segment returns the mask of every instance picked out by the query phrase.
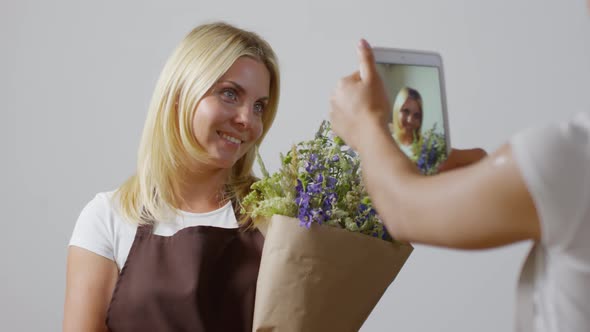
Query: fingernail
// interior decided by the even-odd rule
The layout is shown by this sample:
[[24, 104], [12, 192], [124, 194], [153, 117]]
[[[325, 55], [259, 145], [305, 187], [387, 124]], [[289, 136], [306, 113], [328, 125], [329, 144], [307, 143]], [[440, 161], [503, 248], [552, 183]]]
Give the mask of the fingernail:
[[363, 38], [359, 41], [359, 47], [364, 48], [368, 48], [366, 49], [370, 48], [370, 46], [368, 42]]

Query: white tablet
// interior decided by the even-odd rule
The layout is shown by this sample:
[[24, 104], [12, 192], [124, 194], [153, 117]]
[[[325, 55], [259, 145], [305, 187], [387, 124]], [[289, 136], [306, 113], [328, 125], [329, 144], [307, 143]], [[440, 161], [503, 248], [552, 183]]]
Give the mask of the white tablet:
[[392, 106], [389, 121], [390, 129], [395, 140], [403, 152], [417, 165], [421, 172], [428, 175], [437, 173], [439, 166], [447, 157], [450, 152], [450, 140], [442, 60], [439, 54], [430, 52], [384, 48], [373, 48], [378, 71], [382, 78]]

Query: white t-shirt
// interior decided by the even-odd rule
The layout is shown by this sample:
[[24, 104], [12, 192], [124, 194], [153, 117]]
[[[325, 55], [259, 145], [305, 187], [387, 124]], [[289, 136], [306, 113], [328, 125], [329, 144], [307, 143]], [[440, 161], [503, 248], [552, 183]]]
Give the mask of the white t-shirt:
[[413, 144], [408, 145], [398, 144], [399, 148], [401, 149], [404, 154], [410, 158], [412, 158], [414, 157]]
[[511, 144], [515, 158], [534, 201], [540, 219], [541, 233], [541, 241], [534, 245], [523, 267], [518, 289], [516, 321], [517, 331], [570, 332], [590, 332], [590, 115], [583, 113], [564, 123], [543, 128], [527, 130], [513, 137]]
[[[98, 193], [95, 198], [88, 203], [82, 211], [77, 221], [69, 244], [86, 249], [116, 262], [120, 271], [125, 263], [136, 233], [138, 225], [126, 221], [114, 207], [119, 203], [113, 199], [114, 192]], [[153, 231], [155, 235], [169, 236], [186, 227], [197, 226], [213, 226], [223, 228], [235, 228], [239, 227], [230, 201], [225, 206], [213, 211], [205, 213], [192, 213], [178, 210], [179, 214], [174, 222], [166, 223], [157, 223]]]

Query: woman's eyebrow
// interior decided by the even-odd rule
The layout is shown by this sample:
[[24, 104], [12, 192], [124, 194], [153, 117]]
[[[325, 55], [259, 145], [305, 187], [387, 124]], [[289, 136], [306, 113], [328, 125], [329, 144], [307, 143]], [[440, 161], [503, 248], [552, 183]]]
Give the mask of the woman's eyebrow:
[[228, 83], [232, 85], [233, 85], [233, 87], [241, 93], [245, 93], [245, 89], [242, 86], [235, 82], [230, 80], [222, 80], [218, 81], [218, 84], [223, 83]]

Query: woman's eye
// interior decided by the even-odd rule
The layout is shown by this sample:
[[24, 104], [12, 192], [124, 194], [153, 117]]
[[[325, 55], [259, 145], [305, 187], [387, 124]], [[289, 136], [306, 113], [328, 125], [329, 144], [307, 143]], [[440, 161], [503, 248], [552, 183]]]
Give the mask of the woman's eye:
[[256, 103], [254, 106], [254, 112], [257, 114], [262, 114], [264, 112], [265, 108], [265, 107], [264, 103], [259, 102], [261, 103]]
[[221, 91], [221, 95], [226, 99], [230, 100], [231, 101], [236, 101], [237, 99], [237, 94], [233, 89], [229, 89], [229, 88]]

